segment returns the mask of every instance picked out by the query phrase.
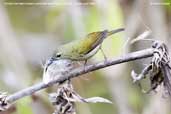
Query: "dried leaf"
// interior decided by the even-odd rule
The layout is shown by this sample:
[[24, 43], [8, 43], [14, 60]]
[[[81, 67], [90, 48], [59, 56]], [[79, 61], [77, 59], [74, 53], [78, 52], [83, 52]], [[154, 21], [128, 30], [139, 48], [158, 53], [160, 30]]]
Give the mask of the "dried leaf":
[[9, 106], [6, 102], [5, 100], [8, 95], [7, 96], [7, 92], [0, 92], [0, 111], [6, 110]]
[[83, 99], [87, 102], [90, 103], [107, 103], [111, 104], [113, 103], [109, 100], [101, 97], [92, 97], [90, 98]]
[[170, 59], [167, 46], [162, 42], [160, 41], [156, 41], [152, 44], [152, 48], [154, 48], [153, 58], [152, 59], [149, 65], [142, 70], [140, 74], [136, 74], [133, 70], [131, 73], [132, 79], [133, 77], [134, 82], [139, 81], [144, 78], [145, 78], [146, 75], [148, 75], [150, 80], [151, 85], [150, 90], [146, 91], [146, 93], [148, 93], [152, 91], [152, 90], [155, 91], [157, 87], [163, 83], [164, 86], [167, 91], [167, 92], [171, 97], [171, 74], [170, 69], [171, 71], [170, 63]]
[[49, 97], [50, 102], [54, 103], [55, 101], [56, 103], [56, 97], [59, 95], [56, 93], [51, 93], [50, 92]]

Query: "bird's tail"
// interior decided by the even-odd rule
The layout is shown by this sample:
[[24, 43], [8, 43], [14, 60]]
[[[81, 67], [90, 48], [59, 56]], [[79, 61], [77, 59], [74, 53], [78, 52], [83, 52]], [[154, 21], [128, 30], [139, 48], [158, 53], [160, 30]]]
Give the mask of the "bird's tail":
[[114, 29], [116, 30], [109, 31], [107, 36], [109, 36], [116, 33], [126, 30], [124, 28], [120, 28], [118, 29]]

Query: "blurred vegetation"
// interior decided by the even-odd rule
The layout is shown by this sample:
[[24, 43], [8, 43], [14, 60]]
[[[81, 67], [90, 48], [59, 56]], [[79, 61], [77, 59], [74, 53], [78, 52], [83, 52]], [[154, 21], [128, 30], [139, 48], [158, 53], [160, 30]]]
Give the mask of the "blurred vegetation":
[[[128, 37], [135, 38], [137, 33], [141, 33], [144, 27], [143, 23], [145, 23], [154, 29], [153, 23], [148, 22], [149, 17], [145, 20], [143, 11], [150, 12], [151, 10], [146, 11], [146, 6], [150, 6], [150, 2], [152, 2], [147, 0], [145, 5], [139, 1], [133, 0], [79, 0], [58, 0], [60, 1], [54, 0], [50, 1], [46, 0], [2, 0], [0, 7], [0, 17], [2, 21], [0, 23], [2, 31], [0, 33], [0, 51], [2, 52], [0, 56], [0, 72], [1, 76], [0, 85], [1, 90], [10, 92], [11, 93], [27, 87], [42, 80], [42, 62], [44, 62], [58, 46], [76, 39], [83, 38], [89, 33], [106, 29], [110, 30], [122, 27], [127, 27], [128, 31], [127, 33], [119, 33], [105, 40], [103, 44], [103, 49], [107, 57], [110, 58], [124, 54], [128, 49], [135, 50], [144, 47], [141, 45], [136, 45], [132, 47], [124, 47], [126, 41]], [[107, 68], [106, 69], [86, 74], [85, 78], [74, 79], [73, 81], [76, 91], [85, 97], [100, 96], [112, 100], [113, 104], [77, 104], [77, 110], [78, 114], [105, 114], [103, 113], [112, 114], [154, 114], [149, 112], [147, 104], [151, 104], [150, 99], [154, 98], [154, 96], [143, 94], [139, 88], [133, 84], [130, 75], [131, 68], [135, 68], [140, 71], [143, 66], [137, 63], [142, 63], [142, 61], [137, 61], [130, 64], [119, 65]], [[47, 92], [52, 91], [56, 91], [56, 86], [37, 93], [36, 95], [36, 100], [34, 96], [27, 97], [18, 101], [14, 104], [15, 110], [11, 110], [4, 112], [0, 112], [0, 114], [49, 114], [53, 112], [53, 108], [48, 101], [48, 96]], [[164, 15], [165, 19], [166, 17], [165, 27], [169, 28], [171, 16], [170, 11], [171, 5], [167, 6], [162, 6]], [[6, 5], [3, 3], [58, 3], [58, 5]], [[98, 52], [96, 56], [91, 59], [88, 63], [92, 63], [92, 60], [98, 61], [103, 60], [102, 52]], [[137, 23], [138, 16], [134, 18], [138, 13], [144, 22], [141, 22], [140, 27]], [[88, 3], [88, 5], [79, 5], [73, 3]], [[158, 105], [154, 105], [151, 109], [155, 110]], [[160, 2], [171, 2], [168, 0], [164, 0]], [[64, 4], [71, 2], [73, 5]], [[158, 6], [151, 6], [152, 7], [160, 7]], [[154, 20], [159, 18], [157, 16]], [[157, 98], [161, 97], [160, 94]], [[159, 112], [157, 114], [163, 114]], [[163, 111], [168, 113], [169, 114], [168, 111]]]

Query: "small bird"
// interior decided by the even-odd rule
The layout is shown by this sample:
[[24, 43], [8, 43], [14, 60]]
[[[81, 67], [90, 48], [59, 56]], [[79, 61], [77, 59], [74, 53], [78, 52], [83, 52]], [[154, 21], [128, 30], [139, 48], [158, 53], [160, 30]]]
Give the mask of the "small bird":
[[[109, 36], [115, 33], [119, 32], [124, 31], [124, 28], [120, 28], [110, 31], [107, 30], [95, 32], [89, 34], [83, 39], [76, 40], [72, 42], [65, 44], [59, 47], [54, 53], [51, 58], [47, 60], [44, 66], [43, 81], [46, 85], [47, 84], [52, 80], [54, 80], [60, 78], [60, 76], [65, 74], [69, 72], [69, 71], [73, 69], [72, 62], [73, 61], [85, 61], [84, 67], [87, 61], [87, 60], [93, 56], [100, 50], [103, 52], [102, 48], [101, 48], [103, 40]], [[105, 55], [104, 56], [105, 58]]]
[[109, 36], [116, 33], [123, 31], [124, 31], [124, 28], [120, 28], [118, 29], [117, 29], [110, 31], [107, 30], [95, 32], [89, 34], [83, 39], [76, 40], [74, 41], [63, 45], [58, 48], [53, 55], [52, 58], [57, 59], [68, 59], [76, 61], [86, 61], [93, 56], [101, 49], [103, 53], [103, 51], [102, 48], [101, 48], [103, 40]]

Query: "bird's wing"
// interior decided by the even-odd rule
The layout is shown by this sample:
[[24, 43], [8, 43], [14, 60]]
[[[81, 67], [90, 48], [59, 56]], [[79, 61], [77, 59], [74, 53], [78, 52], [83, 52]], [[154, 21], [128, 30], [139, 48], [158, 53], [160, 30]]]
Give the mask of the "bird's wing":
[[[87, 35], [88, 38], [94, 38], [94, 40], [97, 40], [90, 45], [92, 47], [89, 48], [89, 50], [87, 50], [87, 52], [85, 54], [86, 54], [92, 51], [93, 49], [95, 49], [97, 46], [101, 44], [103, 41], [107, 37], [108, 31], [107, 30], [101, 31], [100, 32], [94, 32]], [[95, 38], [97, 38], [95, 39]], [[92, 40], [93, 40], [93, 39]]]

